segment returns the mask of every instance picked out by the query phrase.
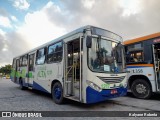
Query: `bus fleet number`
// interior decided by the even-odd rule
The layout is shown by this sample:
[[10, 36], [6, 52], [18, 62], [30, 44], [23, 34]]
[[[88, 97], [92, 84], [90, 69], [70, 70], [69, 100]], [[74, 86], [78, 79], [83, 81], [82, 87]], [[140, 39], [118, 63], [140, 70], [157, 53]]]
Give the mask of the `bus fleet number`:
[[135, 73], [143, 73], [143, 69], [133, 69], [132, 72]]

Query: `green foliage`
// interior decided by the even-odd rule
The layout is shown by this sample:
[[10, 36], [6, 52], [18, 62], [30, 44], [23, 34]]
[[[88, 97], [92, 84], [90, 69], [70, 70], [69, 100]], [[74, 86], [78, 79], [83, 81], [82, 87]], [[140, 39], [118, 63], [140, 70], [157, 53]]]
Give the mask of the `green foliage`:
[[11, 67], [13, 67], [9, 64], [7, 65], [4, 66], [6, 67], [1, 67], [0, 69], [0, 73], [4, 74], [7, 75], [5, 74], [10, 74], [11, 72]]

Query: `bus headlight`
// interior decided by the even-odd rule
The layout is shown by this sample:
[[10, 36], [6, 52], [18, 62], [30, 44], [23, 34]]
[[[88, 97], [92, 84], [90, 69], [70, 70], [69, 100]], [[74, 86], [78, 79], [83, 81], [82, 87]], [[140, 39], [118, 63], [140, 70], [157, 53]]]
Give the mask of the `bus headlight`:
[[102, 90], [99, 86], [90, 81], [86, 80], [88, 81], [86, 81], [89, 86], [95, 90], [99, 92], [103, 91]]

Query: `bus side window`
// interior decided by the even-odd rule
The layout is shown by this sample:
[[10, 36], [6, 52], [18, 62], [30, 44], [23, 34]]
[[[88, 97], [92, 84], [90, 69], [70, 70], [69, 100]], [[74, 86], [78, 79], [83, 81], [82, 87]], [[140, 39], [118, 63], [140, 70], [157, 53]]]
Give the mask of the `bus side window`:
[[59, 43], [56, 43], [52, 45], [49, 46], [48, 49], [47, 61], [48, 63], [59, 62], [62, 60], [62, 42], [57, 42]]
[[20, 69], [20, 60], [18, 58], [16, 61], [16, 71], [19, 71]]
[[127, 62], [143, 62], [144, 61], [143, 52], [144, 51], [132, 51], [131, 53], [127, 55]]
[[20, 57], [19, 61], [19, 65], [20, 67], [23, 66], [22, 63], [22, 57]]
[[16, 59], [13, 59], [13, 62], [12, 67], [15, 68], [16, 68]]
[[27, 66], [27, 62], [28, 64], [27, 60], [28, 62], [27, 58], [28, 60], [28, 55], [26, 55], [22, 57], [22, 66]]
[[36, 64], [44, 64], [45, 62], [45, 54], [46, 56], [45, 48], [41, 48], [43, 49], [39, 49], [37, 52], [37, 53], [36, 57], [37, 55], [36, 60]]
[[30, 54], [32, 55], [29, 55], [29, 71], [33, 71], [34, 63], [34, 54]]

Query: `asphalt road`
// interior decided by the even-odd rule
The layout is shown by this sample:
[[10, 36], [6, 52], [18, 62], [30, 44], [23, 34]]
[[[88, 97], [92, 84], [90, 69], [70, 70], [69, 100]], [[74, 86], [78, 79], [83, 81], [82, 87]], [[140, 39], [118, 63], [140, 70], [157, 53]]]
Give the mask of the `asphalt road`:
[[[151, 99], [147, 100], [143, 100], [134, 98], [130, 92], [126, 97], [121, 97], [110, 100], [108, 100], [104, 102], [88, 105], [76, 102], [69, 100], [67, 100], [65, 104], [61, 105], [58, 105], [53, 102], [50, 94], [43, 93], [35, 90], [21, 90], [18, 85], [10, 81], [10, 79], [0, 79], [0, 111], [160, 111], [160, 94], [153, 95]], [[42, 118], [45, 119], [65, 119], [63, 120], [70, 119], [84, 119], [83, 117], [63, 117], [51, 118], [47, 117], [49, 118]], [[124, 120], [125, 119], [134, 119], [134, 117], [123, 117], [125, 118], [119, 117], [121, 118], [115, 117], [116, 118], [111, 117], [113, 118], [107, 118], [107, 120], [110, 119], [118, 120], [120, 119]], [[89, 120], [92, 119], [102, 119], [106, 120], [106, 118], [102, 117], [86, 117], [84, 118]], [[143, 117], [135, 119], [147, 119], [149, 120], [152, 119], [160, 119], [156, 117], [147, 117], [141, 118]], [[2, 118], [5, 119], [12, 119], [10, 118]], [[40, 119], [38, 118], [31, 118], [34, 119]], [[20, 119], [18, 118], [13, 118], [16, 119]], [[28, 119], [26, 118], [25, 118], [23, 119]], [[2, 119], [1, 117], [0, 120]]]

